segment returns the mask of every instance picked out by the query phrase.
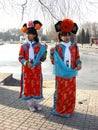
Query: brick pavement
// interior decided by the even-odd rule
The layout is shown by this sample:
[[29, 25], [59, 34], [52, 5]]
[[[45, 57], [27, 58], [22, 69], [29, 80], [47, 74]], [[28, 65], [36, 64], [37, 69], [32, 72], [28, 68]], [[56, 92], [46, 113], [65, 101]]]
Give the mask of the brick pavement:
[[44, 100], [42, 101], [41, 102], [43, 109], [42, 111], [38, 112], [31, 112], [28, 110], [26, 102], [22, 101], [19, 98], [18, 100], [19, 91], [19, 87], [15, 86], [7, 86], [1, 85], [0, 88], [0, 130], [98, 130], [98, 90], [77, 90], [77, 94], [76, 107], [75, 112], [71, 118], [63, 118], [51, 115], [50, 111], [53, 104], [53, 95], [54, 89], [52, 86], [54, 86], [54, 82], [51, 81], [51, 87], [49, 89], [49, 80], [48, 82], [44, 82], [44, 86], [43, 90], [44, 96]]

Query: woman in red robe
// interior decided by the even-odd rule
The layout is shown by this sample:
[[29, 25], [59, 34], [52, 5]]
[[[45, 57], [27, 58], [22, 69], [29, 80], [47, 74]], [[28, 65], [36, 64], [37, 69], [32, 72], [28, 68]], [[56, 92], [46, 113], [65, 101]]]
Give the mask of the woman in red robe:
[[46, 46], [43, 45], [39, 43], [38, 35], [37, 33], [37, 29], [41, 29], [39, 28], [43, 25], [38, 21], [32, 21], [28, 22], [28, 25], [26, 24], [23, 25], [22, 30], [24, 32], [26, 32], [28, 41], [25, 44], [21, 45], [19, 53], [19, 61], [21, 62], [22, 66], [21, 83], [20, 99], [21, 97], [23, 101], [24, 100], [28, 102], [28, 107], [30, 111], [32, 111], [41, 110], [42, 108], [38, 101], [39, 100], [43, 98], [42, 87], [42, 80], [43, 82], [42, 73], [41, 62], [43, 62], [46, 58], [46, 52], [47, 54], [46, 48], [47, 50]]
[[[76, 71], [81, 69], [81, 63], [80, 59], [79, 50], [76, 44], [71, 43], [71, 32], [76, 33], [77, 31], [77, 25], [73, 23], [73, 21], [69, 19], [65, 19], [62, 21], [58, 22], [55, 26], [56, 30], [58, 33], [58, 38], [60, 43], [54, 48], [51, 48], [50, 53], [50, 58], [53, 65], [54, 63], [55, 71], [56, 71], [55, 74], [55, 85], [54, 100], [54, 104], [52, 110], [52, 114], [54, 115], [61, 116], [67, 118], [65, 117], [70, 117], [73, 113], [75, 108], [76, 94]], [[64, 67], [64, 70], [62, 70], [62, 63]], [[74, 30], [74, 25], [76, 28], [76, 30]], [[69, 27], [69, 28], [67, 27], [68, 25]], [[59, 63], [60, 61], [60, 65]], [[63, 72], [60, 72], [61, 71]]]

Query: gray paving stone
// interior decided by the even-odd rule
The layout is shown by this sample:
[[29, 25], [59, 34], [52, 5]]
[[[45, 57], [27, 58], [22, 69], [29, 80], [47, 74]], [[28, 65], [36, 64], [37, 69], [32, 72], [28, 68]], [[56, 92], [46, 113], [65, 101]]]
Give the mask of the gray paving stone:
[[[63, 118], [51, 115], [51, 113], [50, 113], [53, 103], [53, 98], [54, 88], [44, 88], [43, 90], [45, 99], [42, 101], [41, 102], [43, 109], [42, 111], [38, 112], [31, 112], [28, 110], [26, 102], [22, 101], [18, 99], [19, 89], [19, 87], [7, 86], [4, 86], [0, 87], [0, 130], [98, 130], [98, 105], [95, 103], [98, 102], [98, 90], [77, 90], [77, 98], [75, 111], [72, 117], [70, 118]], [[78, 101], [84, 100], [87, 99], [83, 104], [79, 104]]]

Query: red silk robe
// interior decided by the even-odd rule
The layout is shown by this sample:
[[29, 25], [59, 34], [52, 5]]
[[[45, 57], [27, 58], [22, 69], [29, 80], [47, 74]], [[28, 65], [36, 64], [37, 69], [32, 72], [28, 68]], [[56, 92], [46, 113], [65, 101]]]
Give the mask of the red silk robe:
[[[71, 115], [74, 111], [75, 107], [76, 95], [76, 77], [70, 78], [69, 79], [60, 77], [58, 76], [56, 76], [55, 79], [56, 80], [55, 85], [54, 101], [54, 105], [52, 110], [52, 114], [60, 116], [67, 117]], [[72, 44], [69, 49], [71, 54], [71, 65], [72, 69], [75, 69], [77, 65], [80, 61], [79, 51], [77, 46], [73, 44]], [[56, 48], [55, 48], [62, 60], [64, 61], [64, 52], [63, 50], [67, 51], [65, 50], [65, 46], [63, 46], [57, 45]], [[50, 53], [50, 58], [53, 65], [54, 63], [54, 58], [53, 53]]]
[[[43, 55], [37, 65], [33, 67], [33, 69], [27, 67], [29, 66], [24, 66], [23, 62], [24, 63], [27, 59], [28, 62], [29, 58], [29, 45], [27, 42], [24, 46], [24, 44], [20, 47], [19, 56], [19, 60], [22, 64], [22, 68], [21, 81], [21, 86], [20, 97], [24, 100], [28, 100], [32, 98], [37, 99], [41, 99], [43, 98], [42, 89], [42, 75], [41, 62], [42, 62], [47, 58]], [[38, 43], [34, 43], [32, 46], [32, 47], [34, 50], [34, 57], [36, 58], [37, 55], [40, 50], [40, 44]]]

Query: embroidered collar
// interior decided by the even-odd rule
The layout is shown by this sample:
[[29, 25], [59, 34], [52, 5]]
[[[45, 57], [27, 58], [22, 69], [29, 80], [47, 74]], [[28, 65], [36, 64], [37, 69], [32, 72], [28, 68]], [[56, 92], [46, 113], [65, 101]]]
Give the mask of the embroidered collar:
[[35, 46], [38, 44], [38, 43], [34, 41], [33, 42], [29, 41], [27, 41], [28, 45], [30, 46], [31, 43], [33, 48]]
[[66, 42], [61, 42], [62, 46], [63, 44], [64, 46], [69, 48], [70, 47], [72, 43], [71, 42], [65, 43]]

